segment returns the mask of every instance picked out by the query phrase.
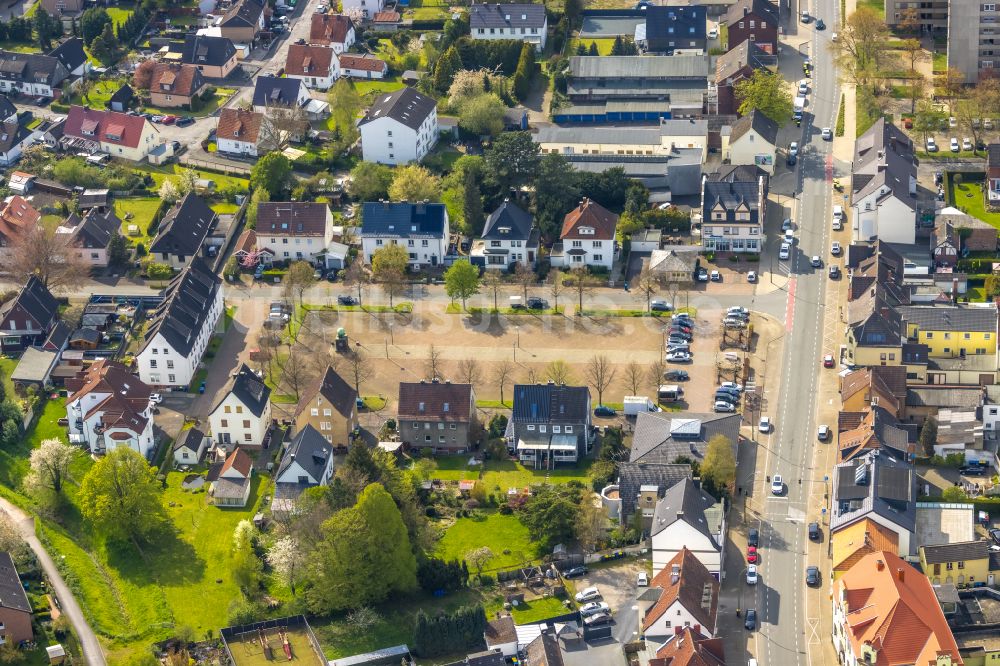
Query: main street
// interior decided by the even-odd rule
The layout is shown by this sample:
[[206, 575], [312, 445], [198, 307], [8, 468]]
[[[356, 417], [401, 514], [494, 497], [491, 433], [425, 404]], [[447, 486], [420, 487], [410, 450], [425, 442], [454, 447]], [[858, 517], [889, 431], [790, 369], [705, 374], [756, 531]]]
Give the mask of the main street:
[[[788, 268], [786, 335], [777, 401], [768, 396], [775, 427], [771, 434], [759, 436], [758, 470], [749, 507], [756, 516], [748, 525], [760, 527], [761, 579], [745, 606], [758, 612], [758, 632], [749, 635], [748, 651], [762, 664], [795, 666], [813, 663], [806, 628], [816, 622], [819, 603], [828, 603], [826, 596], [807, 589], [804, 580], [806, 566], [820, 561], [807, 561], [806, 523], [815, 519], [816, 501], [811, 502], [812, 484], [829, 472], [813, 468], [818, 387], [825, 374], [837, 371], [822, 369], [822, 356], [837, 350], [824, 347], [824, 320], [827, 285], [838, 285], [826, 277], [831, 227], [833, 157], [832, 142], [821, 140], [821, 127], [835, 127], [840, 95], [830, 44], [830, 34], [838, 29], [839, 7], [835, 0], [814, 0], [816, 4], [792, 4], [784, 50], [800, 63], [806, 55], [815, 63], [802, 129], [793, 214], [797, 239]], [[815, 22], [805, 25], [798, 20], [803, 9], [827, 22], [827, 31], [814, 31]], [[770, 480], [780, 474], [785, 485], [782, 495], [772, 495]], [[823, 260], [820, 268], [811, 267], [810, 259], [815, 254]], [[769, 236], [776, 239], [779, 232], [773, 229]], [[828, 628], [819, 626], [821, 637]]]

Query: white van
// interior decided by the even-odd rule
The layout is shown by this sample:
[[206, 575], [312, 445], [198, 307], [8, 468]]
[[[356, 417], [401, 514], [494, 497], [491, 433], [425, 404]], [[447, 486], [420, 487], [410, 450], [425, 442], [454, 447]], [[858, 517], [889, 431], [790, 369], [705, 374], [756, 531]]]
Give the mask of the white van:
[[838, 231], [842, 229], [844, 217], [844, 211], [842, 206], [838, 205], [833, 205], [833, 229]]

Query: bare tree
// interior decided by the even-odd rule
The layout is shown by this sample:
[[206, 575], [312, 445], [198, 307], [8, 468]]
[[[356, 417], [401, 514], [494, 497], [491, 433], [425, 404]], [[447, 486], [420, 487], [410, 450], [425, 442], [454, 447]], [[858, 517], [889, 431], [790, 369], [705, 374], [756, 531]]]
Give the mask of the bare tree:
[[598, 393], [598, 405], [603, 404], [603, 392], [608, 389], [616, 376], [617, 370], [616, 366], [605, 355], [598, 355], [591, 358], [589, 362], [585, 373], [588, 381]]
[[360, 255], [348, 266], [344, 274], [344, 282], [345, 286], [356, 288], [358, 304], [362, 304], [362, 292], [371, 284], [372, 278]]
[[287, 272], [285, 278], [283, 285], [283, 289], [288, 299], [294, 304], [294, 300], [293, 296], [297, 295], [300, 307], [304, 305], [304, 292], [314, 286], [316, 282], [314, 267], [306, 261], [301, 260], [292, 263]]
[[467, 358], [459, 361], [458, 366], [458, 377], [461, 382], [474, 386], [482, 380], [482, 369], [477, 359], [471, 358]]
[[291, 392], [297, 403], [300, 398], [302, 392], [309, 384], [313, 382], [318, 374], [318, 369], [312, 357], [293, 346], [290, 350], [288, 355], [281, 365], [282, 380], [281, 385]]
[[289, 107], [277, 105], [268, 105], [263, 116], [260, 126], [260, 146], [267, 151], [280, 150], [286, 146], [289, 141], [300, 141], [304, 136], [310, 125], [305, 110], [297, 105]]
[[404, 293], [406, 285], [406, 278], [404, 272], [394, 268], [390, 268], [380, 272], [379, 279], [381, 287], [390, 300], [390, 307], [393, 306], [395, 298], [400, 296]]
[[548, 283], [549, 285], [549, 293], [553, 300], [553, 309], [558, 310], [559, 297], [565, 290], [564, 274], [558, 269], [551, 269]]
[[586, 268], [582, 267], [571, 270], [570, 276], [567, 281], [568, 286], [574, 291], [578, 299], [578, 309], [582, 312], [584, 297], [592, 293], [596, 285], [596, 279], [590, 274]]
[[51, 291], [63, 290], [82, 284], [89, 275], [89, 268], [83, 259], [82, 252], [72, 245], [73, 234], [57, 233], [55, 225], [47, 225], [40, 222], [31, 227], [22, 229], [12, 240], [10, 248], [10, 257], [6, 272], [19, 276], [35, 275]]
[[276, 340], [274, 334], [264, 330], [257, 336], [257, 348], [254, 354], [259, 370], [266, 378], [270, 378], [273, 373], [273, 363], [275, 359], [275, 344]]
[[631, 392], [630, 395], [639, 395], [640, 391], [645, 379], [645, 374], [642, 367], [636, 361], [631, 361], [624, 367], [624, 379], [627, 386]]
[[520, 286], [522, 290], [522, 295], [526, 302], [528, 295], [527, 293], [529, 288], [536, 283], [537, 278], [531, 267], [522, 262], [518, 262], [516, 266], [513, 278], [516, 284]]
[[651, 308], [651, 301], [653, 296], [659, 291], [662, 286], [660, 276], [653, 272], [647, 267], [642, 270], [636, 280], [635, 285], [637, 292], [645, 297], [647, 309], [647, 313]]
[[487, 270], [482, 277], [480, 281], [482, 286], [488, 293], [491, 292], [494, 300], [494, 311], [498, 310], [499, 297], [505, 285], [502, 277], [499, 271], [493, 270]]
[[374, 369], [366, 353], [361, 348], [355, 348], [348, 356], [348, 366], [347, 371], [354, 384], [355, 389], [358, 395], [361, 396], [361, 386], [372, 377], [374, 373]]
[[537, 369], [532, 366], [526, 367], [525, 378], [525, 383], [530, 384], [535, 384], [539, 383], [539, 373]]
[[658, 360], [653, 361], [648, 368], [648, 382], [652, 385], [654, 392], [658, 392], [659, 387], [662, 383], [663, 379], [668, 367], [666, 362], [662, 353], [661, 353], [657, 359]]
[[546, 367], [545, 374], [546, 378], [560, 385], [570, 383], [571, 371], [568, 365], [560, 358], [549, 363]]
[[501, 404], [505, 404], [504, 395], [504, 391], [506, 384], [510, 382], [512, 378], [514, 370], [514, 365], [511, 361], [504, 359], [495, 366], [493, 373], [494, 382], [498, 385]]
[[432, 343], [429, 348], [428, 357], [425, 362], [425, 368], [428, 379], [432, 380], [441, 378], [442, 363], [442, 351]]

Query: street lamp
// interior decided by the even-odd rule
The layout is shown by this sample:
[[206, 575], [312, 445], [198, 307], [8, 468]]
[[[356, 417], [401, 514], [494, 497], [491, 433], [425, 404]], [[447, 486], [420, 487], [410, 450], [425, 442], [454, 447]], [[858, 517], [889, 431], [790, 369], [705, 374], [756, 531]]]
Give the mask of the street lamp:
[[517, 345], [515, 342], [512, 346], [513, 350], [513, 360], [516, 365], [517, 360], [516, 359]]
[[393, 325], [392, 321], [388, 322], [388, 328], [390, 335], [390, 340], [393, 345], [394, 345]]
[[515, 325], [516, 341], [516, 345], [519, 349], [519, 325]]

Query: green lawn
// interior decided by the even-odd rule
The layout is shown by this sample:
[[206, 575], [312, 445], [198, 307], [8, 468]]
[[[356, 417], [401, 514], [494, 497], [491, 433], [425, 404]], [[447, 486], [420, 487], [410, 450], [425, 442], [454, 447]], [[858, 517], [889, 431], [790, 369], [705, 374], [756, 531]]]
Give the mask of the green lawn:
[[932, 57], [932, 69], [933, 73], [944, 73], [947, 68], [947, 54], [944, 50], [940, 52], [935, 52]]
[[594, 39], [584, 38], [574, 38], [565, 52], [570, 55], [577, 55], [578, 44], [582, 42], [588, 50], [588, 55], [591, 44], [596, 44], [599, 55], [604, 56], [610, 55], [615, 39], [613, 38], [598, 38]]
[[0, 49], [22, 53], [40, 53], [41, 51], [37, 43], [19, 42], [14, 42], [6, 40], [0, 42]]
[[878, 15], [884, 18], [885, 9], [883, 0], [859, 0], [857, 3], [857, 7], [867, 7], [878, 13]]
[[555, 597], [547, 597], [520, 604], [512, 610], [512, 615], [516, 624], [520, 625], [536, 623], [549, 618], [556, 617], [566, 614], [569, 610], [562, 600]]
[[107, 13], [114, 22], [116, 26], [124, 24], [127, 20], [134, 12], [132, 9], [123, 9], [119, 7], [107, 7]]
[[404, 10], [403, 17], [418, 20], [430, 20], [438, 18], [446, 18], [450, 15], [448, 2], [444, 0], [411, 0], [409, 7]]
[[532, 470], [518, 462], [509, 460], [494, 460], [486, 461], [484, 466], [467, 466], [469, 455], [435, 456], [438, 467], [432, 477], [443, 480], [478, 479], [482, 470], [482, 481], [489, 492], [504, 493], [511, 487], [521, 488], [546, 482], [563, 483], [573, 480], [587, 483], [590, 460], [585, 460], [582, 464], [572, 467], [562, 467], [552, 470]]
[[211, 205], [212, 210], [221, 215], [224, 214], [235, 214], [239, 210], [239, 206], [234, 203], [224, 202], [218, 202]]
[[[160, 198], [115, 198], [115, 210], [122, 223], [121, 233], [127, 238], [137, 243], [144, 243], [148, 247], [151, 238], [147, 235], [148, 227], [161, 203]], [[138, 235], [129, 235], [127, 231], [129, 226], [134, 224], [138, 227]]]
[[355, 90], [363, 97], [370, 95], [373, 97], [376, 93], [391, 92], [405, 87], [399, 77], [388, 77], [382, 80], [360, 80], [354, 81]]
[[87, 92], [86, 100], [78, 93], [73, 95], [69, 103], [74, 104], [84, 105], [94, 109], [105, 109], [111, 98], [114, 94], [122, 85], [125, 82], [121, 80], [101, 80], [94, 83]]
[[532, 543], [526, 528], [515, 515], [503, 515], [498, 512], [490, 512], [479, 518], [460, 518], [445, 533], [437, 545], [437, 555], [444, 559], [463, 559], [468, 552], [483, 546], [491, 548], [495, 556], [486, 566], [484, 570], [493, 570], [517, 566], [526, 561], [534, 561], [539, 555], [536, 545]]
[[[230, 186], [234, 186], [240, 189], [248, 191], [249, 185], [249, 180], [243, 177], [226, 175], [210, 172], [195, 170], [196, 178], [214, 181], [219, 189]], [[163, 166], [155, 166], [147, 164], [137, 165], [137, 169], [151, 174], [155, 182], [155, 187], [159, 188], [166, 179], [182, 172], [186, 168], [178, 164]]]
[[14, 387], [10, 378], [18, 363], [18, 359], [3, 357], [0, 360], [0, 376], [2, 376], [4, 395], [9, 396], [14, 396]]
[[986, 210], [983, 194], [983, 182], [965, 182], [958, 184], [951, 183], [951, 178], [948, 179], [951, 184], [947, 193], [949, 204], [970, 215], [986, 222], [1000, 230], [1000, 213], [990, 212]]

